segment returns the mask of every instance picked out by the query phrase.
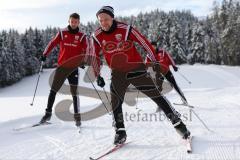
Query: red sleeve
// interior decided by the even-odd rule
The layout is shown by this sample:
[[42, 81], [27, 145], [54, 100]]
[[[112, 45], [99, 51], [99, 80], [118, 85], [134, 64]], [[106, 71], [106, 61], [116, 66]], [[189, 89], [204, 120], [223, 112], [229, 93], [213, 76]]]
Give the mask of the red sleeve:
[[84, 36], [82, 40], [82, 44], [80, 45], [82, 45], [81, 49], [82, 47], [81, 52], [86, 53], [87, 53], [89, 45], [88, 43], [88, 39], [86, 35], [82, 35]]
[[93, 37], [91, 37], [89, 41], [90, 41], [89, 48], [88, 53], [87, 51], [86, 63], [92, 66], [94, 71], [94, 73], [96, 77], [100, 75], [100, 67], [101, 63], [99, 54], [101, 50], [101, 48], [99, 44], [95, 41]]
[[51, 51], [54, 47], [60, 43], [61, 37], [60, 32], [58, 32], [56, 36], [49, 42], [43, 53], [43, 55], [47, 56]]
[[148, 40], [134, 28], [132, 26], [131, 31], [129, 36], [130, 38], [131, 39], [136, 42], [140, 45], [147, 51], [147, 55], [150, 59], [152, 62], [156, 62], [156, 53], [155, 55], [154, 50], [152, 46]]

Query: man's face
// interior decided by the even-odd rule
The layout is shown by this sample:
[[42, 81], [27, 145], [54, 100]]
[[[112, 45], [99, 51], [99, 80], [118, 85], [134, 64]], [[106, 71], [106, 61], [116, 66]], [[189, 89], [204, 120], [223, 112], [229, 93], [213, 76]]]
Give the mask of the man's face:
[[70, 17], [69, 20], [69, 25], [70, 25], [72, 29], [76, 29], [79, 25], [80, 24], [80, 20], [78, 19], [76, 19], [72, 17]]
[[109, 15], [105, 13], [100, 13], [98, 16], [98, 20], [102, 29], [102, 30], [106, 31], [110, 31], [109, 30], [111, 27], [113, 23], [113, 18]]

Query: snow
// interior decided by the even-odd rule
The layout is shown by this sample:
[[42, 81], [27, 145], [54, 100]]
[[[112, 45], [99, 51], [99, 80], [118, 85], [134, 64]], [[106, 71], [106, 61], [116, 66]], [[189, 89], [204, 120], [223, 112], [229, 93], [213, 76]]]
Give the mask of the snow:
[[[213, 132], [208, 131], [187, 107], [181, 106], [174, 106], [182, 115], [184, 121], [194, 136], [193, 141], [193, 153], [188, 155], [182, 141], [168, 121], [165, 118], [161, 112], [152, 117], [150, 115], [155, 112], [156, 106], [149, 98], [139, 98], [137, 105], [138, 109], [134, 106], [129, 106], [125, 102], [123, 106], [126, 126], [129, 144], [103, 159], [126, 160], [132, 160], [139, 159], [143, 160], [194, 159], [194, 160], [211, 159], [220, 160], [239, 159], [240, 155], [240, 106], [239, 102], [240, 96], [240, 67], [235, 67], [197, 64], [192, 66], [188, 65], [181, 65], [179, 71], [192, 82], [190, 86], [182, 77], [179, 73], [173, 72], [176, 79], [183, 91], [190, 104], [195, 106], [194, 110]], [[1, 111], [0, 115], [0, 159], [89, 159], [89, 157], [97, 157], [108, 150], [112, 145], [114, 134], [114, 130], [112, 127], [112, 117], [108, 114], [92, 120], [82, 122], [82, 129], [80, 135], [73, 122], [68, 122], [62, 121], [54, 115], [51, 121], [54, 124], [18, 131], [12, 129], [30, 125], [39, 121], [44, 112], [49, 91], [48, 79], [53, 70], [49, 69], [43, 72], [41, 76], [36, 98], [33, 106], [30, 106], [37, 77], [37, 75], [26, 77], [18, 83], [11, 86], [0, 89], [0, 107]], [[100, 101], [93, 98], [81, 96], [81, 111], [84, 112], [88, 111], [100, 104]], [[170, 102], [181, 102], [179, 97], [174, 90], [166, 95]], [[71, 96], [58, 93], [55, 104], [66, 99], [71, 99]], [[108, 86], [110, 82], [110, 74], [108, 68], [104, 66], [103, 73]], [[84, 73], [81, 69], [80, 83], [87, 87], [92, 88], [91, 84], [83, 82]], [[109, 86], [105, 89], [109, 92]], [[97, 90], [102, 90], [98, 86]]]

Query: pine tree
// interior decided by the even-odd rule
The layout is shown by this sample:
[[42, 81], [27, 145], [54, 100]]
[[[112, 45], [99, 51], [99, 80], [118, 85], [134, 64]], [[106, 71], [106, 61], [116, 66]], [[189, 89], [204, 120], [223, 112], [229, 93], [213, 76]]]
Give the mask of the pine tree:
[[174, 13], [170, 13], [171, 19], [170, 39], [170, 43], [171, 47], [170, 52], [171, 53], [173, 58], [176, 62], [181, 64], [182, 63], [186, 63], [187, 60], [186, 55], [186, 51], [185, 51], [182, 43], [183, 39], [183, 34], [181, 29], [180, 24], [177, 17], [176, 17]]
[[191, 53], [188, 57], [189, 64], [190, 63], [197, 63], [195, 62], [205, 63], [204, 57], [205, 53], [204, 36], [205, 34], [203, 28], [202, 23], [198, 23], [193, 26], [193, 36], [191, 41], [192, 41]]
[[7, 36], [8, 36], [6, 31], [2, 31], [0, 35], [0, 87], [2, 87], [6, 85], [7, 85], [7, 81], [9, 76], [9, 71], [7, 67], [6, 66], [8, 62], [7, 61]]
[[35, 57], [40, 58], [44, 50], [43, 36], [41, 31], [36, 28], [35, 27], [34, 34], [33, 43], [34, 47], [36, 50]]
[[37, 72], [39, 68], [39, 60], [35, 57], [36, 55], [36, 49], [33, 42], [34, 36], [33, 30], [31, 28], [25, 32], [21, 39], [21, 41], [23, 48], [25, 64], [24, 63], [25, 73], [27, 75], [31, 75]]
[[18, 43], [20, 38], [18, 33], [16, 31], [12, 30], [10, 30], [9, 35], [8, 49], [8, 53], [11, 57], [11, 63], [9, 68], [11, 68], [10, 75], [11, 73], [11, 82], [14, 83], [20, 80], [24, 76], [25, 72], [23, 64], [24, 64], [23, 52], [23, 49], [19, 43]]
[[214, 24], [213, 20], [209, 18], [207, 18], [206, 21], [204, 31], [205, 29], [205, 44], [206, 48], [205, 52], [206, 52], [205, 62], [209, 64], [221, 64], [220, 52], [221, 52], [220, 44], [220, 40], [219, 33], [215, 25]]

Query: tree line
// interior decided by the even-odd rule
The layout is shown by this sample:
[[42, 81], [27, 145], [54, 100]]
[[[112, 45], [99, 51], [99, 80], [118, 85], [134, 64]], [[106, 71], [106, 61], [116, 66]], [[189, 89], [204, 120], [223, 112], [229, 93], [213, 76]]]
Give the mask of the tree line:
[[[125, 22], [135, 27], [151, 41], [157, 41], [159, 47], [165, 49], [170, 53], [177, 64], [190, 63], [188, 64], [201, 63], [205, 64], [234, 65], [240, 65], [240, 2], [237, 0], [223, 0], [221, 4], [214, 2], [211, 14], [204, 18], [199, 18], [193, 15], [189, 10], [165, 12], [157, 9], [148, 13], [140, 13], [136, 16], [122, 17], [116, 17], [117, 20]], [[59, 30], [59, 28], [53, 27], [49, 27], [43, 30], [37, 29], [30, 28], [20, 35], [16, 30], [11, 29], [7, 31], [4, 30], [0, 32], [0, 87], [10, 85], [18, 81], [25, 76], [34, 74], [38, 71], [40, 64], [39, 59], [48, 43], [51, 39]], [[45, 68], [56, 67], [59, 48], [55, 48], [47, 59], [46, 63], [44, 65]], [[90, 35], [98, 26], [98, 22], [90, 22], [85, 25], [81, 25], [81, 30]], [[142, 48], [138, 47], [138, 48], [144, 59], [145, 52]]]

